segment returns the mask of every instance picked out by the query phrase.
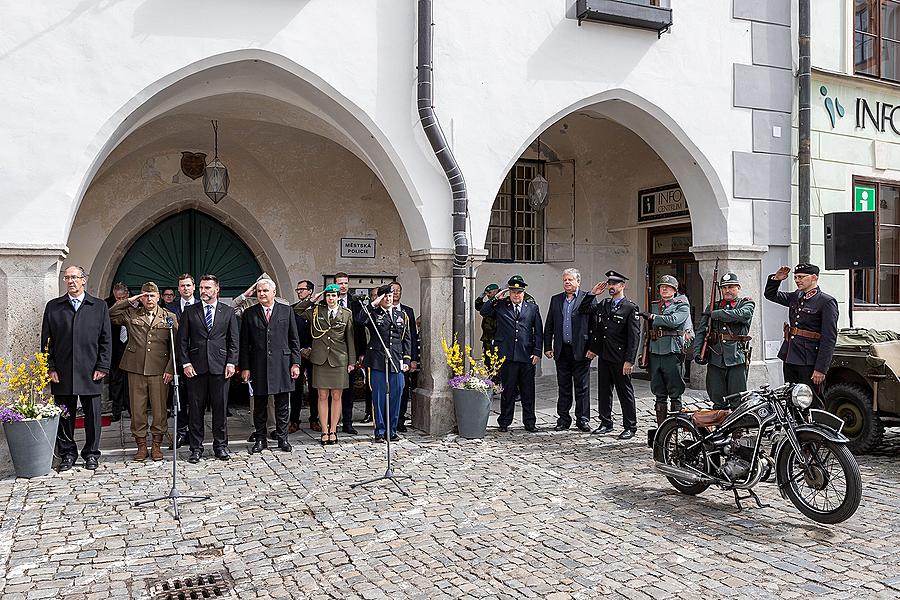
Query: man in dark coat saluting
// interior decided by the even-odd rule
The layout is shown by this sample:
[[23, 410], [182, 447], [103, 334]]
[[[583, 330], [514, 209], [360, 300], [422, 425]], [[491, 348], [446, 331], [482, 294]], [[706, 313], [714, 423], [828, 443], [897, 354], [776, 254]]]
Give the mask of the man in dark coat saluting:
[[289, 396], [300, 373], [301, 350], [297, 327], [292, 308], [288, 305], [275, 302], [276, 286], [270, 279], [259, 279], [256, 284], [258, 303], [243, 312], [240, 335], [240, 365], [242, 381], [249, 382], [254, 398], [254, 409], [255, 443], [249, 452], [258, 453], [267, 447], [266, 421], [267, 417], [268, 395], [274, 395], [276, 422], [276, 437], [280, 451], [290, 452], [292, 448], [287, 439], [289, 412]]
[[67, 414], [59, 419], [57, 447], [60, 458], [59, 471], [65, 471], [73, 467], [77, 454], [77, 447], [73, 437], [76, 411], [79, 399], [84, 413], [86, 439], [81, 454], [85, 461], [85, 469], [97, 469], [100, 454], [99, 445], [101, 428], [99, 399], [102, 389], [102, 379], [109, 373], [111, 356], [111, 329], [108, 308], [103, 300], [90, 295], [84, 291], [87, 275], [83, 268], [71, 265], [62, 273], [67, 290], [66, 294], [47, 303], [44, 311], [40, 347], [47, 352], [51, 390], [57, 404], [66, 408]]

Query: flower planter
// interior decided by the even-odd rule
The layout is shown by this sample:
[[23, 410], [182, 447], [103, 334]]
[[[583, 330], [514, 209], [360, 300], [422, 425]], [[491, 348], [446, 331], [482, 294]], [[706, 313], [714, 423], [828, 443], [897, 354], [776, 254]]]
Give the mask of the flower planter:
[[452, 388], [458, 432], [461, 437], [469, 439], [479, 439], [484, 437], [491, 408], [491, 398], [488, 393], [477, 390]]
[[3, 426], [15, 471], [17, 477], [29, 478], [48, 474], [51, 469], [58, 428], [59, 416], [38, 419], [29, 419], [21, 421], [4, 423]]

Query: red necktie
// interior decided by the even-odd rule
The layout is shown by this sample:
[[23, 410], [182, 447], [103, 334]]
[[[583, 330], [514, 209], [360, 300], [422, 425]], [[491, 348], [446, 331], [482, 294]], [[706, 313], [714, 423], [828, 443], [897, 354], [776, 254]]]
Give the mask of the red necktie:
[[267, 322], [268, 323], [270, 319], [271, 309], [272, 308], [266, 308], [265, 311], [265, 318]]

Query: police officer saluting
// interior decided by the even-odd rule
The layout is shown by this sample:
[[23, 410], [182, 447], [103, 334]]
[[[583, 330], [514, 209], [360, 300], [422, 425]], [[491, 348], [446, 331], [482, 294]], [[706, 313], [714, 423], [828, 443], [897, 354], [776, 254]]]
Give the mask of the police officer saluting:
[[667, 404], [671, 402], [671, 412], [680, 412], [682, 407], [681, 397], [685, 389], [682, 373], [684, 328], [689, 319], [690, 311], [689, 306], [684, 296], [676, 296], [679, 284], [674, 276], [666, 275], [660, 278], [657, 286], [660, 299], [652, 302], [650, 313], [640, 313], [648, 321], [649, 353], [648, 369], [651, 377], [651, 391], [656, 399], [655, 410], [658, 425], [667, 417]]
[[525, 289], [527, 285], [521, 276], [515, 275], [508, 280], [508, 287], [482, 306], [480, 312], [483, 317], [495, 317], [497, 326], [495, 340], [500, 356], [506, 357], [500, 372], [503, 389], [501, 397], [501, 413], [498, 421], [499, 431], [506, 432], [513, 419], [517, 394], [521, 396], [524, 427], [527, 432], [537, 432], [535, 409], [535, 367], [541, 354], [543, 342], [543, 330], [539, 307], [534, 303], [525, 301]]
[[747, 389], [747, 377], [749, 365], [749, 343], [752, 338], [748, 335], [756, 303], [748, 297], [739, 297], [741, 289], [739, 278], [735, 273], [725, 273], [718, 283], [722, 296], [710, 314], [708, 305], [703, 314], [694, 341], [695, 362], [707, 365], [706, 381], [707, 391], [715, 409], [726, 409], [724, 397]]
[[[629, 439], [634, 436], [637, 429], [636, 407], [631, 375], [640, 337], [639, 307], [623, 295], [628, 278], [610, 269], [605, 275], [608, 281], [598, 283], [590, 292], [591, 301], [585, 300], [579, 307], [579, 312], [591, 315], [591, 335], [587, 358], [599, 357], [598, 366], [598, 398], [601, 423], [592, 433], [603, 434], [611, 432], [613, 428], [612, 413], [612, 388], [615, 387], [621, 408], [624, 429], [618, 438]], [[600, 299], [596, 298], [607, 289], [609, 297]]]
[[798, 290], [790, 293], [779, 291], [781, 281], [786, 279], [791, 270], [788, 266], [781, 266], [776, 273], [769, 276], [765, 290], [766, 299], [789, 308], [789, 323], [784, 323], [784, 338], [778, 356], [783, 362], [784, 381], [792, 383], [803, 383], [811, 386], [821, 400], [821, 387], [831, 363], [837, 337], [838, 306], [836, 300], [818, 287], [819, 268], [815, 265], [802, 263], [794, 268], [794, 282]]

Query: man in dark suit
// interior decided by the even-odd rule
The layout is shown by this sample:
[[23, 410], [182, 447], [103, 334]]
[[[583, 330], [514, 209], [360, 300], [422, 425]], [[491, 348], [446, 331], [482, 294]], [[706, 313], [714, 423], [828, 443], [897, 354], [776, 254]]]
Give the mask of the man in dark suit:
[[556, 363], [558, 389], [557, 418], [556, 431], [568, 430], [571, 425], [572, 419], [570, 413], [573, 401], [573, 386], [577, 429], [590, 433], [590, 410], [589, 371], [591, 360], [586, 357], [589, 334], [589, 317], [578, 310], [587, 293], [579, 289], [581, 277], [577, 269], [571, 268], [563, 271], [563, 292], [555, 295], [551, 298], [546, 320], [543, 340], [545, 355]]
[[[618, 437], [623, 440], [633, 438], [637, 429], [635, 398], [631, 377], [634, 362], [640, 340], [640, 308], [624, 296], [627, 278], [613, 270], [606, 272], [607, 281], [598, 283], [582, 304], [580, 310], [591, 317], [591, 337], [587, 356], [590, 360], [598, 356], [598, 401], [601, 424], [592, 433], [603, 434], [611, 432], [613, 428], [612, 413], [612, 387], [616, 389], [622, 412], [624, 430]], [[596, 298], [607, 288], [609, 297], [601, 299]]]
[[257, 304], [244, 311], [241, 322], [240, 345], [240, 364], [242, 381], [249, 383], [254, 397], [254, 413], [255, 441], [250, 453], [258, 453], [267, 447], [266, 425], [268, 396], [273, 394], [276, 420], [276, 438], [279, 450], [290, 453], [292, 448], [287, 439], [289, 412], [289, 396], [300, 373], [301, 351], [294, 313], [290, 306], [275, 301], [276, 287], [274, 282], [268, 279], [260, 279], [256, 284]]
[[404, 384], [399, 409], [397, 431], [402, 432], [407, 432], [405, 423], [411, 390], [416, 388], [417, 383], [420, 346], [415, 314], [413, 308], [407, 305], [401, 304], [402, 285], [395, 281], [390, 284], [393, 295], [393, 306], [398, 307], [406, 314], [410, 332], [411, 345], [409, 369], [404, 374]]
[[[176, 320], [180, 322], [184, 310], [198, 301], [194, 296], [195, 288], [195, 282], [193, 276], [189, 273], [183, 273], [178, 278], [178, 288], [179, 296], [164, 304], [165, 308], [176, 315]], [[176, 443], [180, 447], [188, 443], [188, 435], [190, 419], [190, 410], [191, 406], [189, 386], [182, 386], [180, 391], [181, 397], [181, 404], [178, 419], [179, 425], [176, 438], [170, 448], [174, 448]], [[179, 365], [180, 380], [184, 381], [185, 374]], [[169, 402], [172, 402], [172, 392], [170, 388]], [[201, 405], [201, 415], [207, 407]]]
[[525, 302], [525, 289], [527, 285], [521, 276], [515, 275], [508, 282], [508, 289], [501, 291], [490, 302], [485, 302], [480, 312], [482, 316], [495, 317], [497, 325], [495, 341], [500, 356], [505, 358], [500, 372], [503, 389], [501, 397], [501, 412], [498, 422], [500, 432], [506, 432], [513, 419], [517, 395], [521, 397], [524, 427], [527, 432], [537, 432], [535, 409], [535, 367], [541, 356], [543, 329], [539, 308], [536, 303]]
[[234, 375], [239, 353], [239, 335], [237, 318], [232, 308], [218, 301], [219, 283], [215, 275], [201, 275], [199, 288], [201, 301], [185, 307], [179, 323], [179, 358], [190, 389], [189, 434], [191, 452], [188, 462], [198, 463], [203, 453], [204, 423], [204, 408], [208, 401], [212, 410], [212, 430], [214, 455], [221, 460], [228, 460], [226, 417], [226, 387], [230, 378]]
[[[306, 390], [305, 396], [309, 405], [310, 415], [310, 428], [315, 431], [320, 431], [321, 427], [318, 418], [318, 410], [317, 393], [312, 386], [312, 368], [313, 364], [309, 358], [311, 354], [312, 339], [309, 322], [300, 314], [295, 314], [301, 346], [301, 376], [295, 382], [295, 387], [290, 396], [289, 434], [300, 430], [300, 416], [304, 394], [304, 386]], [[298, 303], [307, 300], [314, 293], [314, 284], [309, 280], [299, 280], [295, 289], [298, 299]], [[291, 306], [295, 307], [297, 303]]]
[[[122, 412], [128, 409], [129, 403], [127, 391], [127, 374], [118, 367], [125, 350], [127, 342], [127, 328], [123, 326], [111, 326], [112, 356], [109, 375], [105, 379], [108, 385], [108, 391], [112, 410], [111, 422], [117, 422], [121, 420]], [[108, 308], [118, 301], [127, 298], [130, 293], [127, 286], [123, 282], [118, 282], [113, 285], [111, 296], [105, 300]]]
[[[342, 307], [351, 310], [355, 322], [363, 307], [359, 301], [349, 296], [349, 275], [340, 271], [334, 278], [334, 282], [339, 288], [338, 304]], [[343, 391], [342, 398], [342, 410], [343, 432], [355, 436], [358, 432], [352, 425], [354, 400], [352, 386]], [[361, 367], [364, 358], [364, 354], [367, 343], [365, 327], [354, 328], [355, 346], [358, 355], [356, 359], [356, 366]]]
[[109, 373], [111, 356], [111, 330], [109, 312], [105, 302], [84, 292], [87, 274], [82, 267], [72, 266], [64, 270], [63, 277], [67, 290], [66, 294], [47, 303], [44, 311], [40, 344], [42, 349], [47, 352], [51, 391], [57, 403], [65, 408], [67, 413], [59, 418], [57, 448], [60, 457], [59, 472], [71, 469], [77, 457], [77, 447], [73, 437], [77, 406], [80, 401], [84, 414], [86, 440], [81, 452], [86, 470], [97, 469], [100, 454], [99, 445], [101, 429], [99, 396], [102, 390], [102, 379]]

